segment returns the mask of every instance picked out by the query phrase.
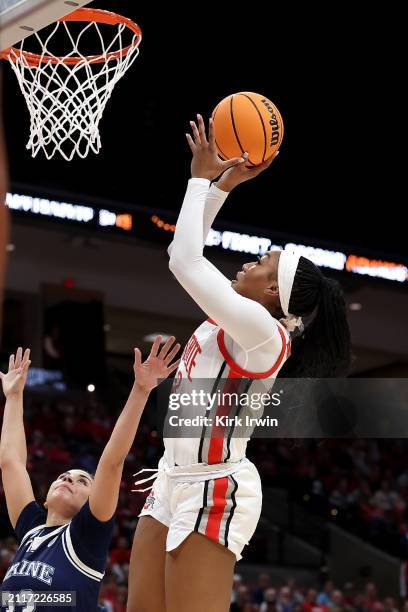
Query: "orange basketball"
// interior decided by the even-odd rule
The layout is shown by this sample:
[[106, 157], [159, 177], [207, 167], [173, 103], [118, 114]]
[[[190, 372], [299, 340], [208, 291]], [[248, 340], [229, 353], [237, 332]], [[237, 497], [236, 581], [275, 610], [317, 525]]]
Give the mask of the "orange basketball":
[[275, 104], [262, 95], [250, 92], [240, 92], [226, 97], [217, 105], [212, 114], [216, 143], [220, 156], [224, 159], [240, 156], [246, 151], [249, 155], [247, 165], [256, 166], [270, 158], [279, 148], [283, 139], [284, 127], [281, 115]]

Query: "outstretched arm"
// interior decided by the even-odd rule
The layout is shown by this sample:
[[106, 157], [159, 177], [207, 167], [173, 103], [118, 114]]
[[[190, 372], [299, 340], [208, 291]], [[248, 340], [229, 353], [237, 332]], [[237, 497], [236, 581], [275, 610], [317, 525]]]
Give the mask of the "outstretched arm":
[[10, 521], [14, 529], [21, 512], [28, 503], [34, 501], [34, 495], [30, 479], [26, 468], [27, 456], [26, 440], [23, 419], [23, 393], [30, 362], [30, 352], [28, 348], [24, 353], [20, 347], [15, 355], [10, 355], [8, 374], [0, 373], [0, 377], [6, 401], [3, 419], [0, 444], [0, 467]]
[[140, 350], [135, 348], [135, 360], [134, 365], [135, 381], [125, 406], [116, 423], [110, 438], [99, 461], [91, 491], [89, 503], [92, 514], [101, 521], [106, 521], [110, 519], [116, 510], [124, 462], [132, 446], [145, 405], [151, 391], [161, 379], [167, 378], [179, 365], [179, 361], [172, 363], [180, 348], [179, 344], [174, 345], [175, 338], [171, 337], [159, 351], [161, 339], [159, 335], [154, 342], [149, 356], [146, 361], [142, 363]]
[[[271, 346], [266, 347], [269, 342], [280, 341], [280, 337], [273, 319], [269, 313], [261, 304], [239, 295], [217, 270], [207, 265], [203, 253], [204, 215], [206, 201], [208, 196], [210, 181], [223, 172], [234, 173], [245, 163], [245, 157], [229, 161], [230, 169], [217, 156], [212, 121], [207, 141], [203, 119], [199, 117], [199, 128], [192, 124], [194, 140], [188, 134], [188, 141], [193, 154], [192, 174], [178, 220], [169, 265], [171, 270], [181, 284], [206, 314], [212, 318], [245, 350], [251, 350], [263, 344], [270, 352]], [[240, 175], [251, 178], [270, 165], [271, 160], [261, 167], [239, 171]]]
[[[203, 225], [203, 248], [204, 248], [207, 237], [210, 230], [217, 215], [224, 203], [228, 195], [228, 192], [222, 190], [213, 184], [208, 191], [204, 206]], [[230, 280], [207, 259], [203, 256], [203, 263], [209, 268], [216, 272], [228, 287], [230, 284]], [[168, 253], [171, 258], [174, 241], [172, 241], [168, 248]]]

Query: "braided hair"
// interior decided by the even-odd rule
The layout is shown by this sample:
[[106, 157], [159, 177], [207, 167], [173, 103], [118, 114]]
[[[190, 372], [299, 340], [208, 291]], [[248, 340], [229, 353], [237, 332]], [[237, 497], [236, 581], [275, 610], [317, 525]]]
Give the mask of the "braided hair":
[[302, 317], [304, 324], [304, 331], [292, 340], [292, 355], [286, 362], [279, 373], [279, 377], [301, 378], [306, 377], [322, 378], [344, 376], [348, 373], [351, 361], [351, 348], [350, 333], [347, 319], [346, 306], [343, 292], [338, 282], [324, 276], [318, 267], [306, 258], [300, 257], [294, 281], [289, 304], [289, 312], [294, 315]]

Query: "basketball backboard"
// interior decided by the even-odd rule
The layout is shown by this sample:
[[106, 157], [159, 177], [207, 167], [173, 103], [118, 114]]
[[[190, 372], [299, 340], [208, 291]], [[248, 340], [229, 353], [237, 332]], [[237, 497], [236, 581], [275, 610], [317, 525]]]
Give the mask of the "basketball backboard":
[[56, 21], [60, 18], [81, 7], [89, 4], [91, 0], [0, 0], [0, 51], [6, 49], [22, 40], [36, 31]]

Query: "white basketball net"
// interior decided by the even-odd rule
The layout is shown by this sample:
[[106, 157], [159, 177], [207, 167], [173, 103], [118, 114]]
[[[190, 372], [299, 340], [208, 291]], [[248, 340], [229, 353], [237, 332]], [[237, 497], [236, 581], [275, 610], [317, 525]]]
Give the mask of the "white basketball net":
[[[56, 23], [51, 33], [41, 38], [39, 33], [34, 34], [42, 48], [41, 61], [38, 65], [31, 65], [23, 53], [25, 40], [19, 48], [11, 48], [8, 58], [16, 75], [30, 113], [30, 138], [26, 146], [35, 158], [41, 149], [49, 160], [58, 153], [68, 162], [76, 155], [85, 159], [90, 149], [97, 154], [101, 147], [99, 124], [105, 108], [115, 86], [135, 60], [139, 53], [138, 43], [130, 49], [126, 55], [122, 51], [124, 45], [123, 34], [126, 29], [129, 39], [129, 30], [125, 24], [107, 26], [95, 22], [86, 23], [80, 33], [72, 34], [73, 24], [78, 28], [78, 22], [68, 22], [62, 21]], [[96, 29], [103, 50], [97, 55], [85, 56], [81, 51], [81, 46], [85, 41], [84, 37], [92, 28]], [[59, 57], [53, 54], [50, 48], [54, 35], [63, 28], [72, 49], [65, 57]], [[107, 27], [115, 33], [109, 45], [105, 42], [101, 30], [102, 25], [105, 34]], [[63, 61], [71, 57], [78, 57], [79, 62], [71, 65]], [[107, 56], [119, 50], [118, 57]], [[104, 61], [96, 63], [94, 59], [103, 57]], [[133, 42], [138, 37], [134, 34]], [[55, 64], [50, 58], [55, 58]]]

